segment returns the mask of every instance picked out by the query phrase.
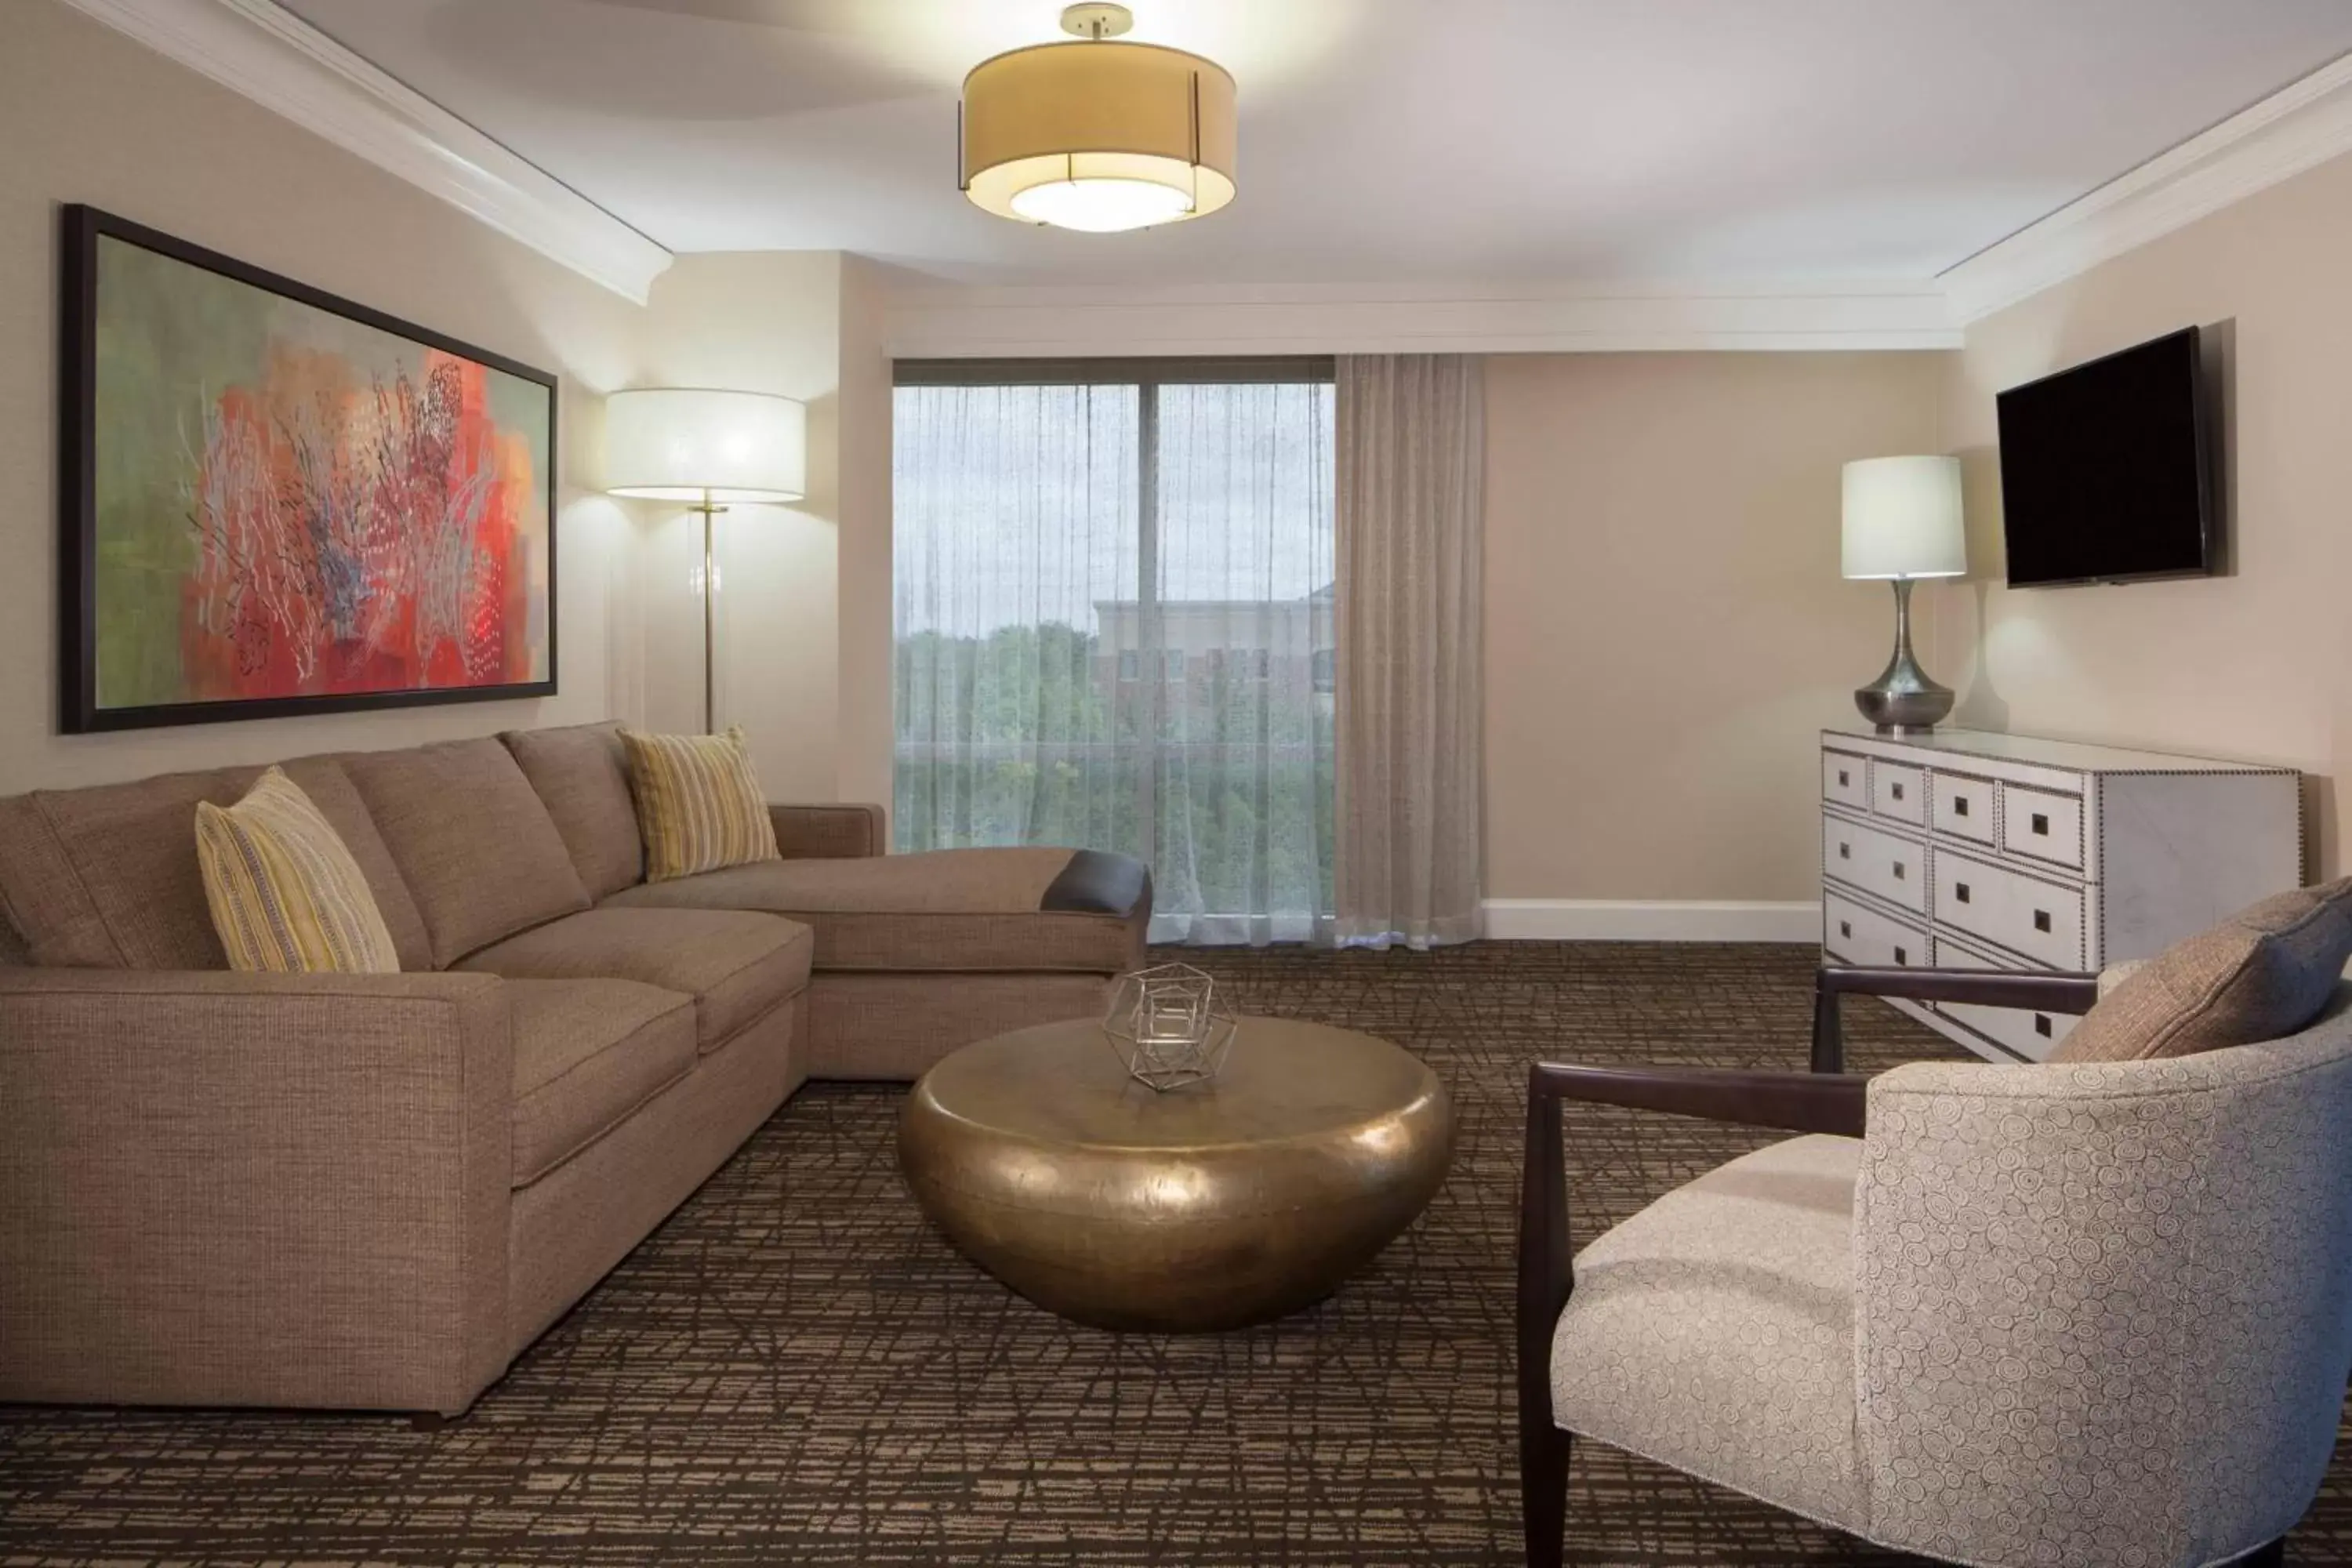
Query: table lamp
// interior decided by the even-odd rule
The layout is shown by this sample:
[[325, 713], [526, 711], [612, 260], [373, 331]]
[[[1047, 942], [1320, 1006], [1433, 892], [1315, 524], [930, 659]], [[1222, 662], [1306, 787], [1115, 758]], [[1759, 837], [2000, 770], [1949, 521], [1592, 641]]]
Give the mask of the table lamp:
[[704, 645], [705, 731], [715, 732], [714, 519], [732, 503], [783, 504], [804, 499], [806, 462], [805, 406], [793, 399], [765, 394], [709, 389], [651, 388], [616, 391], [605, 402], [604, 458], [607, 493], [623, 497], [686, 501], [702, 518], [702, 597]]
[[1891, 581], [1897, 607], [1894, 654], [1876, 680], [1855, 690], [1856, 706], [1881, 733], [1898, 735], [1929, 731], [1953, 707], [1954, 692], [1927, 677], [1915, 659], [1910, 638], [1909, 614], [1912, 585], [1917, 579], [1960, 576], [1967, 569], [1959, 459], [1937, 456], [1898, 456], [1855, 461], [1844, 466], [1843, 491], [1843, 576], [1851, 579]]

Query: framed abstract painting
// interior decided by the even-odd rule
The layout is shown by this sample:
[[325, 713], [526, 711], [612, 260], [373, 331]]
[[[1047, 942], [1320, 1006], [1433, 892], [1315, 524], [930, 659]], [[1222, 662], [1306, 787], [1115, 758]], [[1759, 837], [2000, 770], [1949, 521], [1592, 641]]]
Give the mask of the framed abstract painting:
[[61, 395], [61, 728], [70, 733], [555, 693], [555, 380], [551, 374], [87, 206], [65, 207]]

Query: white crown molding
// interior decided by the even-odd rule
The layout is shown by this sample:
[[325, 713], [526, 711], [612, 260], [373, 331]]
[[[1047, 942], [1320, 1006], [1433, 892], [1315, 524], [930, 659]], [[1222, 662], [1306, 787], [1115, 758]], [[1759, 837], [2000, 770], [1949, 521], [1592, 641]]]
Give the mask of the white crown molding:
[[1494, 899], [1483, 901], [1486, 937], [1493, 940], [1692, 942], [1766, 942], [1818, 944], [1821, 935], [1821, 904], [1809, 901], [1617, 900]]
[[903, 358], [1149, 356], [1158, 354], [1647, 352], [1685, 350], [1904, 350], [1958, 348], [1962, 340], [1937, 285], [1871, 283], [1834, 286], [1626, 284], [1385, 288], [1336, 285], [1160, 288], [901, 286], [887, 300], [885, 338], [890, 354]]
[[1948, 269], [1941, 275], [1957, 322], [1972, 322], [2352, 150], [2352, 54], [2347, 54]]
[[668, 251], [485, 134], [412, 89], [271, 0], [68, 0], [76, 8], [450, 204], [472, 216], [637, 303], [645, 303], [651, 281], [672, 263]]

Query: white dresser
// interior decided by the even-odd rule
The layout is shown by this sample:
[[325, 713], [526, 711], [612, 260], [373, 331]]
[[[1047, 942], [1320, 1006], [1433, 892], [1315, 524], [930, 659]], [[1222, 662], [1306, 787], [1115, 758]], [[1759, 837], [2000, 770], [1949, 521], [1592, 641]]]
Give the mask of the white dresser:
[[[1965, 730], [1895, 739], [1860, 730], [1822, 733], [1823, 950], [1832, 960], [1864, 965], [2089, 971], [2152, 953], [2264, 896], [2300, 885], [2304, 868], [2300, 774], [2291, 770]], [[2072, 1017], [2025, 1010], [1897, 1001], [1892, 1004], [1987, 1058], [2041, 1059], [2069, 1030]]]

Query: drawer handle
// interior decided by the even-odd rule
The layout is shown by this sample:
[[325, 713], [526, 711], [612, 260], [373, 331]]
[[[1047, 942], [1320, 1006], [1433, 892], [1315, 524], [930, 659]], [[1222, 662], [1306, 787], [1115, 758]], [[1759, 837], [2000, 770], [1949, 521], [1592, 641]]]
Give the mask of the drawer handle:
[[2050, 1037], [2053, 1034], [2053, 1025], [2048, 1016], [2037, 1013], [2034, 1016], [2034, 1026], [2037, 1034], [2043, 1037]]
[[2046, 815], [2039, 813], [2031, 814], [2031, 829], [2034, 835], [2046, 837], [2050, 834], [2049, 819]]
[[1842, 769], [1837, 773], [1837, 782], [1842, 787], [1850, 785], [1850, 776], [1848, 771]]
[[1954, 816], [1964, 817], [1969, 815], [1969, 799], [1964, 795], [1955, 795], [1954, 800]]
[[1906, 879], [1906, 868], [1904, 862], [1897, 860], [1893, 863], [1893, 874], [1895, 879]]
[[1905, 786], [1900, 783], [1894, 783], [1891, 787], [1892, 797], [1898, 802], [1905, 798]]
[[1840, 921], [1839, 925], [1840, 933], [1842, 937], [1850, 939], [1853, 933], [1850, 921]]
[[2035, 910], [2032, 917], [2034, 929], [2038, 931], [2046, 933], [2052, 931], [2052, 918], [2048, 910]]
[[1851, 845], [1842, 841], [1837, 847], [1840, 859], [1851, 859]]
[[1971, 901], [1970, 889], [1967, 883], [1955, 883], [1955, 896], [1958, 902], [1967, 903]]
[[1898, 945], [1894, 948], [1895, 962], [1898, 965], [1907, 965], [1907, 948]]

